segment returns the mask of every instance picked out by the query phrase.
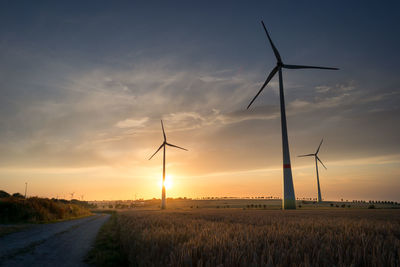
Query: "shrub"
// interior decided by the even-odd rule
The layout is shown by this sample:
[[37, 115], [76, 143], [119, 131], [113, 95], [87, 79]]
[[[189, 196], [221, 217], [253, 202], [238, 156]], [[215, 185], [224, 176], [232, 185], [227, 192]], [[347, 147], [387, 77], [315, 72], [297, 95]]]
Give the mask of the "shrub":
[[0, 190], [0, 198], [5, 198], [10, 197], [10, 194], [2, 190]]
[[65, 203], [48, 199], [34, 197], [26, 199], [14, 197], [0, 199], [0, 223], [10, 223], [27, 222], [31, 223], [46, 222], [71, 218], [89, 215], [90, 211], [83, 207], [75, 204], [65, 204]]
[[25, 198], [22, 194], [18, 193], [15, 193], [11, 195], [14, 197], [17, 198]]

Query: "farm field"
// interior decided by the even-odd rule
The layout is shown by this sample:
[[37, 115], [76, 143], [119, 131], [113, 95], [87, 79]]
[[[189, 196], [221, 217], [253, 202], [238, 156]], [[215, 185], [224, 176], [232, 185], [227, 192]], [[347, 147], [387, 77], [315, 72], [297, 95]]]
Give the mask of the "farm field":
[[[113, 237], [113, 246], [130, 266], [328, 266], [399, 266], [400, 246], [400, 210], [339, 209], [303, 210], [289, 211], [254, 209], [199, 209], [190, 210], [172, 209], [162, 211], [145, 209], [120, 212], [113, 216], [112, 225], [108, 225], [108, 235]], [[94, 264], [101, 265], [105, 263], [100, 260], [108, 260], [104, 254], [111, 252], [96, 250], [92, 257], [99, 260]], [[103, 239], [102, 248], [107, 241]]]
[[[208, 208], [233, 208], [256, 209], [267, 209], [282, 210], [282, 199], [225, 199], [221, 198], [215, 199], [191, 199], [177, 198], [175, 199], [167, 199], [167, 207], [174, 209], [185, 209]], [[324, 201], [320, 203], [308, 200], [297, 200], [296, 203], [297, 209], [335, 209], [339, 208], [354, 209], [379, 208], [390, 209], [395, 208], [400, 209], [400, 204], [396, 202], [388, 203], [390, 202], [384, 203], [383, 202], [371, 204], [367, 202], [333, 201]], [[152, 200], [134, 201], [116, 201], [112, 204], [113, 208], [112, 209], [144, 208], [149, 209], [160, 209], [160, 199], [150, 199]], [[96, 205], [98, 209], [102, 210], [106, 209], [110, 209], [108, 205], [93, 201], [92, 204]]]

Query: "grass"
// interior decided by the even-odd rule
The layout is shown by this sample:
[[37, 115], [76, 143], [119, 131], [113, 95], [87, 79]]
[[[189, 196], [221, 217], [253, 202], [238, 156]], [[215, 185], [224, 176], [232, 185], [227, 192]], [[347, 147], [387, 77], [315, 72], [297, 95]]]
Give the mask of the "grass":
[[94, 246], [88, 254], [86, 260], [86, 262], [92, 265], [99, 266], [127, 266], [128, 264], [127, 258], [123, 251], [121, 247], [120, 238], [120, 234], [118, 220], [116, 213], [114, 212], [111, 216], [109, 220], [102, 226], [96, 238]]
[[45, 223], [87, 216], [91, 214], [89, 210], [84, 206], [66, 201], [60, 201], [43, 198], [32, 197], [27, 199], [14, 197], [0, 198], [0, 223]]
[[[114, 248], [128, 260], [124, 265], [135, 266], [296, 266], [399, 266], [400, 246], [400, 210], [365, 210], [347, 209], [325, 210], [301, 210], [293, 211], [238, 209], [193, 209], [191, 210], [142, 210], [122, 212], [115, 215], [105, 231]], [[101, 259], [95, 264], [103, 267]]]

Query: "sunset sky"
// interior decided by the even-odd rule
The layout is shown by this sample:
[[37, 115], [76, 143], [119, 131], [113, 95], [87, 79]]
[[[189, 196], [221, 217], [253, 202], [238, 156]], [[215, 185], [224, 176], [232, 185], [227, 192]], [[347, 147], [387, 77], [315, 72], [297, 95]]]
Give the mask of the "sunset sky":
[[28, 181], [28, 195], [69, 198], [71, 192], [88, 200], [147, 198], [161, 198], [162, 153], [148, 160], [162, 142], [160, 119], [163, 119], [168, 140], [173, 144], [187, 148], [189, 152], [167, 147], [167, 173], [173, 180], [166, 197], [243, 196], [282, 196], [282, 161], [278, 82], [276, 76], [248, 111], [246, 107], [257, 92], [276, 63], [260, 21], [263, 19], [284, 61], [289, 64], [316, 65], [338, 67], [339, 71], [311, 70], [283, 70], [287, 112], [289, 140], [296, 197], [317, 197], [314, 160], [310, 158], [296, 158], [301, 154], [314, 153], [322, 137], [324, 141], [319, 155], [329, 170], [320, 169], [321, 195], [325, 200], [350, 199], [400, 200], [400, 19], [400, 5], [398, 1], [240, 1], [146, 1], [139, 3], [132, 1], [65, 1], [0, 1], [0, 189], [11, 193], [23, 191]]

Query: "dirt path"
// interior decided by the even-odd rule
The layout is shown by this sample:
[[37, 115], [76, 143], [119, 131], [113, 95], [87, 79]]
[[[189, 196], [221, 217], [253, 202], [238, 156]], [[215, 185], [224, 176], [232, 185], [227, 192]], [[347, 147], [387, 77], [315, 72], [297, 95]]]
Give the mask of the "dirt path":
[[64, 266], [86, 266], [83, 260], [95, 239], [97, 233], [101, 226], [109, 217], [109, 215], [95, 215], [85, 218], [51, 224], [38, 225], [25, 231], [12, 234], [0, 238], [0, 266], [55, 266], [59, 267]]

